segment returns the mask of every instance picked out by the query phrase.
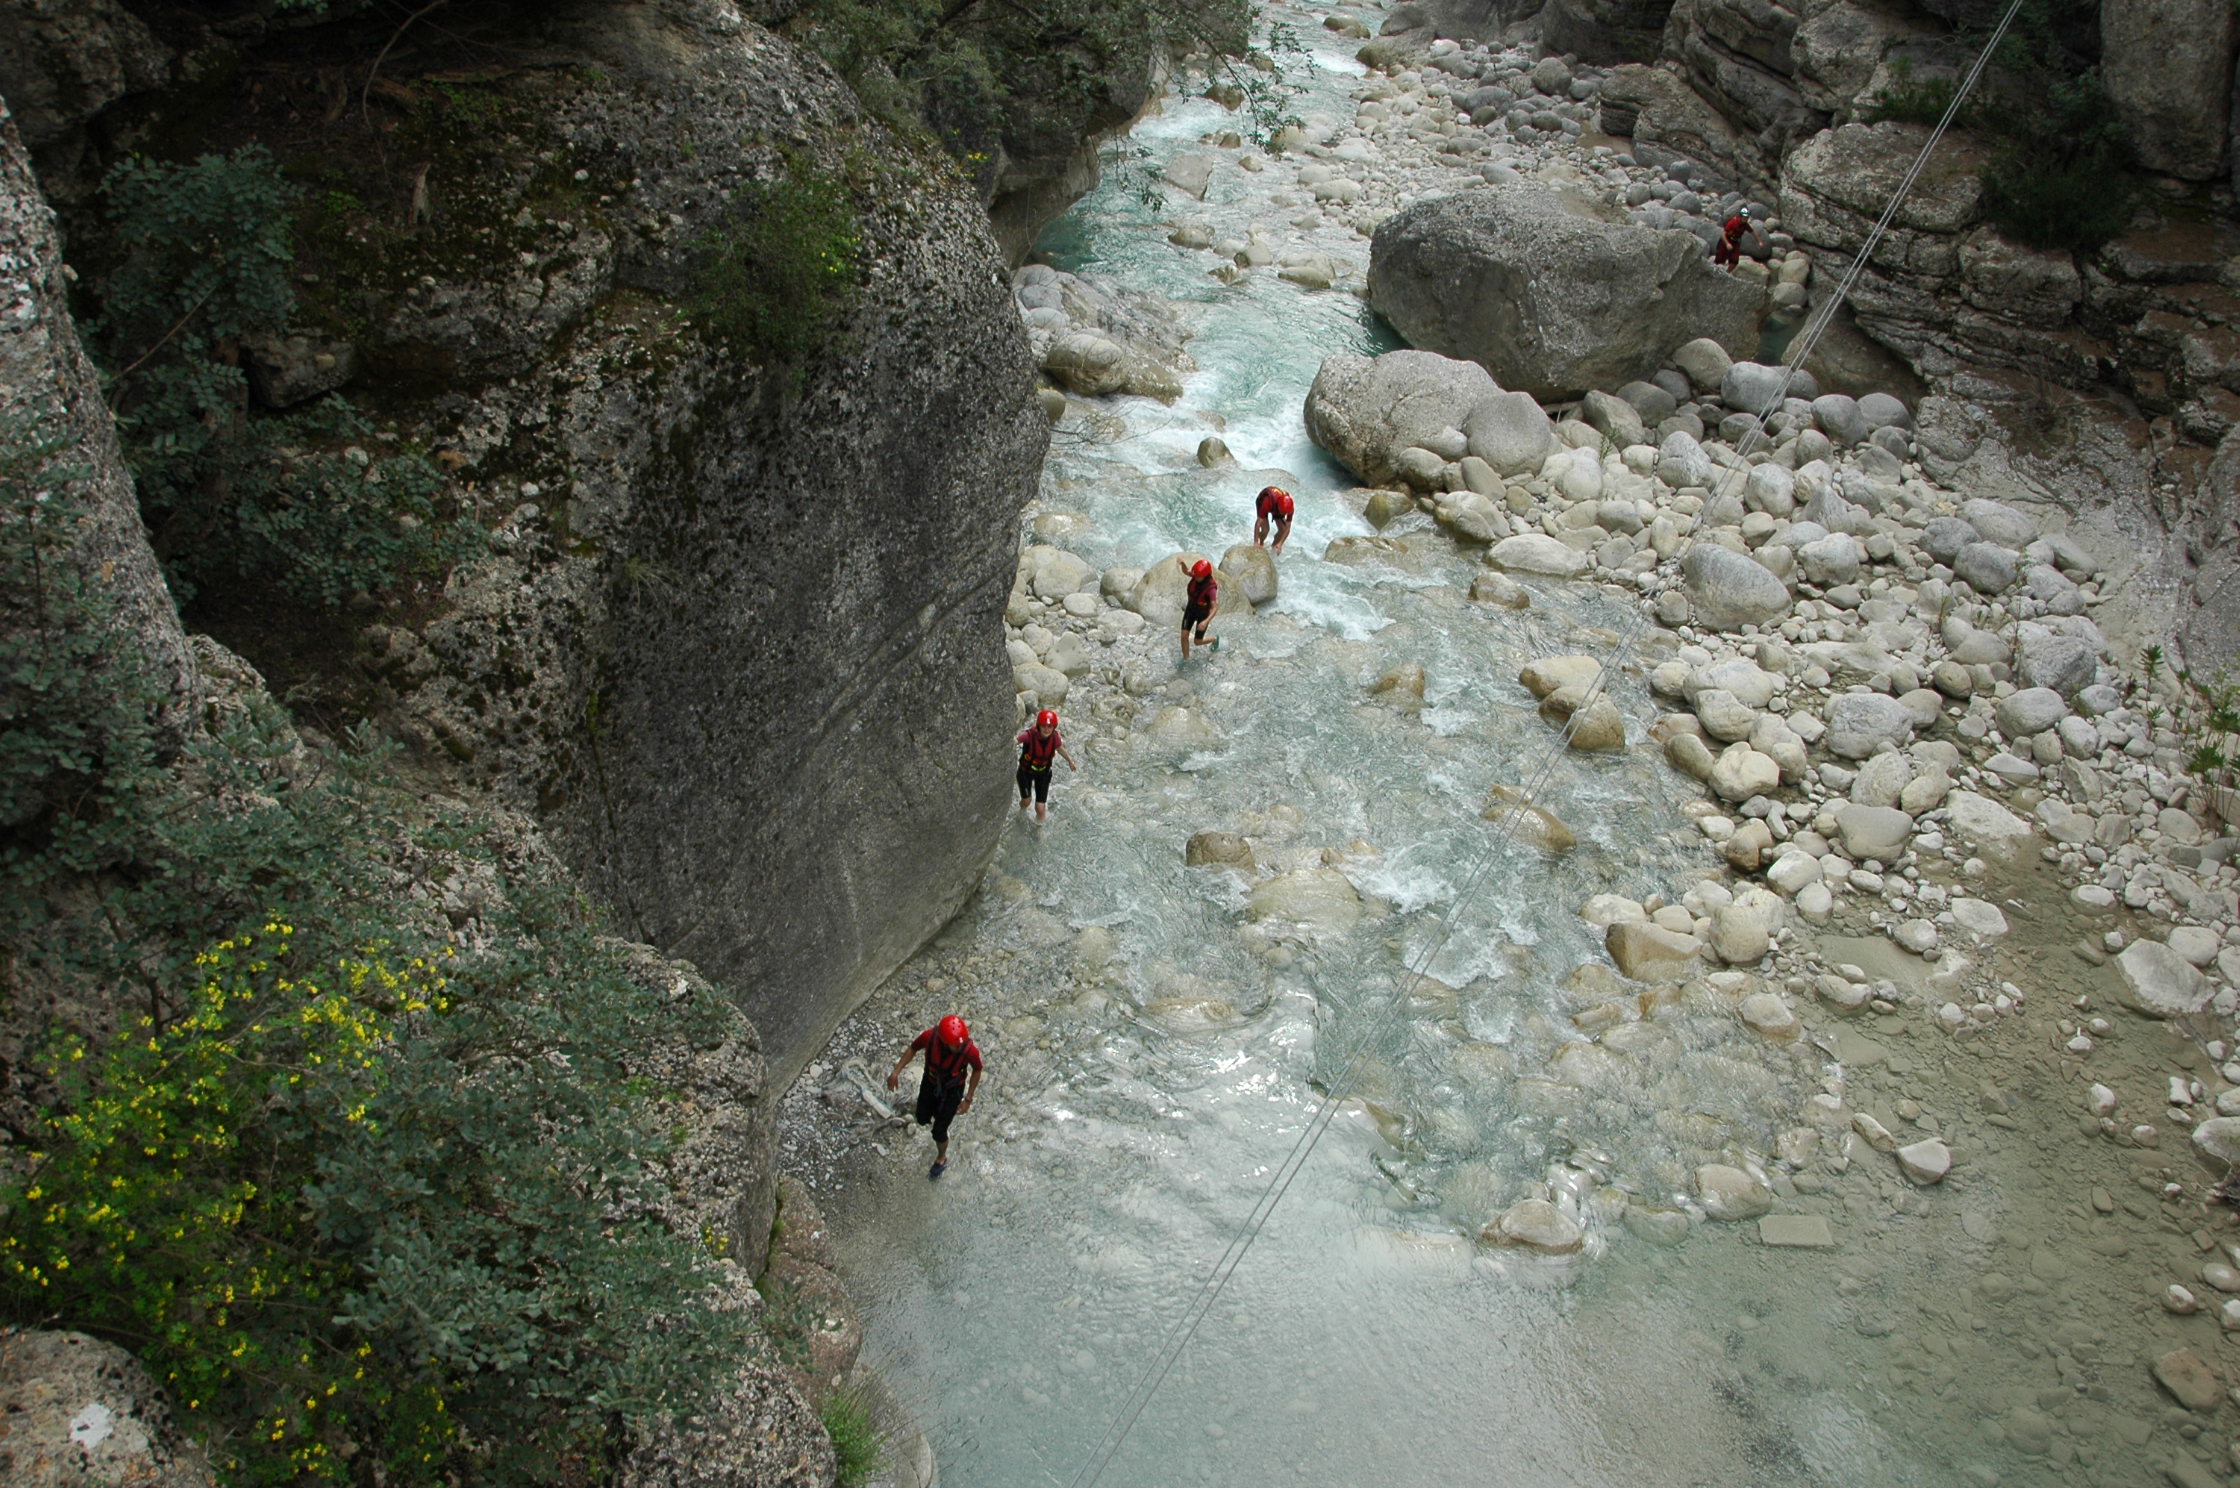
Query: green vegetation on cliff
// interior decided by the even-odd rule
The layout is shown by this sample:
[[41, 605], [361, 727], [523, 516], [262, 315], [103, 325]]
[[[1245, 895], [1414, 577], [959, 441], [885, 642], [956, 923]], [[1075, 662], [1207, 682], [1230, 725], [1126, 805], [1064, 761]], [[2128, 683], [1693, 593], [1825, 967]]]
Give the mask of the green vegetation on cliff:
[[[1991, 143], [1992, 158], [1982, 171], [1984, 212], [2003, 235], [2034, 248], [2091, 252], [2125, 231], [2137, 202], [2131, 146], [2099, 75], [2098, 0], [2024, 0], [1986, 78], [1962, 110], [1958, 123]], [[1870, 121], [1892, 120], [1933, 125], [1943, 117], [1957, 89], [1957, 76], [1941, 72], [1917, 76], [1911, 60], [1901, 57], [1891, 62], [1891, 80], [1866, 115]], [[1959, 39], [1971, 53], [1985, 44], [1988, 33], [1963, 31]]]
[[646, 984], [571, 890], [525, 852], [462, 820], [404, 828], [408, 804], [371, 747], [312, 756], [261, 692], [217, 693], [211, 711], [230, 720], [175, 759], [152, 727], [153, 684], [108, 642], [108, 597], [73, 566], [74, 473], [32, 428], [0, 429], [0, 800], [0, 949], [12, 1059], [0, 1098], [0, 1321], [86, 1329], [131, 1349], [155, 1372], [233, 1485], [325, 1479], [391, 1484], [582, 1482], [625, 1447], [632, 1424], [689, 1408], [736, 1363], [749, 1324], [722, 1292], [713, 1237], [679, 1236], [664, 1221], [664, 1159], [679, 1143], [676, 1089], [659, 1052], [720, 1043], [735, 1016], [704, 983]]
[[375, 432], [353, 405], [337, 393], [285, 414], [252, 409], [244, 365], [258, 343], [286, 335], [292, 308], [296, 192], [264, 149], [253, 146], [180, 165], [128, 157], [104, 181], [109, 230], [101, 247], [110, 267], [93, 284], [99, 316], [88, 335], [109, 374], [111, 398], [152, 540], [182, 598], [212, 584], [274, 585], [298, 603], [332, 610], [360, 591], [376, 595], [436, 574], [479, 549], [481, 528], [449, 502], [440, 472], [417, 452], [399, 447], [370, 454]]
[[1052, 0], [1031, 6], [991, 0], [764, 0], [758, 11], [785, 34], [818, 50], [869, 106], [892, 122], [921, 121], [983, 182], [994, 178], [1001, 154], [1034, 155], [1071, 150], [1091, 131], [1123, 120], [1135, 107], [1130, 85], [1161, 59], [1206, 52], [1239, 53], [1248, 43], [1250, 0]]
[[719, 339], [769, 360], [790, 364], [818, 348], [858, 295], [863, 244], [849, 185], [800, 162], [790, 162], [785, 175], [742, 189], [730, 203], [722, 222], [697, 243], [692, 310]]

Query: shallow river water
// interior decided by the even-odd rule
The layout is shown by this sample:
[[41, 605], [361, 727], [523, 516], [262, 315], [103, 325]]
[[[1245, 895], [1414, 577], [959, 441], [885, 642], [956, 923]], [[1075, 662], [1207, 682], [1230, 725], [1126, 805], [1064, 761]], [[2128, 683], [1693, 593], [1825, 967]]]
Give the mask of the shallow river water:
[[[1132, 690], [1084, 681], [1067, 713], [1079, 774], [1059, 769], [1050, 824], [1012, 823], [986, 891], [847, 1028], [809, 1079], [836, 1080], [852, 1040], [879, 1074], [902, 1037], [952, 1009], [970, 1018], [991, 1066], [981, 1105], [960, 1122], [952, 1171], [929, 1184], [923, 1136], [874, 1125], [823, 1189], [876, 1362], [921, 1418], [952, 1488], [1069, 1484], [1340, 1069], [1361, 1055], [1345, 1108], [1100, 1481], [1113, 1485], [1927, 1484], [2153, 1480], [2115, 1465], [2078, 1478], [1982, 1429], [2089, 1367], [2110, 1320], [2078, 1309], [2062, 1356], [2040, 1333], [2071, 1325], [2059, 1261], [2033, 1266], [2030, 1239], [2072, 1178], [1989, 1161], [2010, 1128], [1946, 1124], [1979, 1161], [1929, 1198], [1879, 1175], [1838, 1205], [1835, 1250], [1767, 1249], [1750, 1226], [1704, 1225], [1676, 1246], [1608, 1221], [1611, 1186], [1640, 1211], [1680, 1210], [1696, 1162], [1766, 1153], [1838, 1065], [1823, 1048], [1767, 1044], [1723, 1010], [1682, 1005], [1597, 1042], [1571, 1027], [1573, 967], [1608, 964], [1578, 908], [1591, 893], [1674, 894], [1709, 861], [1678, 805], [1690, 793], [1651, 748], [1558, 759], [1541, 798], [1579, 837], [1562, 855], [1504, 840], [1483, 813], [1492, 788], [1532, 776], [1555, 739], [1516, 677], [1530, 657], [1606, 650], [1639, 601], [1589, 585], [1537, 584], [1524, 612], [1466, 600], [1475, 563], [1420, 517], [1390, 527], [1418, 545], [1406, 571], [1323, 562], [1330, 540], [1372, 530], [1341, 494], [1353, 482], [1307, 441], [1300, 408], [1323, 356], [1395, 344], [1356, 295], [1303, 289], [1264, 269], [1226, 286], [1166, 234], [1182, 218], [1240, 234], [1252, 221], [1365, 266], [1369, 245], [1341, 225], [1297, 234], [1267, 197], [1283, 183], [1222, 164], [1204, 204], [1144, 189], [1149, 165], [1237, 125], [1217, 104], [1175, 95], [1115, 153], [1103, 185], [1048, 234], [1043, 259], [1191, 306], [1197, 371], [1173, 406], [1131, 397], [1074, 405], [1060, 423], [1036, 516], [1092, 564], [1142, 567], [1182, 548], [1216, 552], [1249, 536], [1253, 495], [1275, 469], [1301, 502], [1273, 605], [1219, 622], [1225, 645], [1182, 667], [1163, 628], [1106, 664], [1139, 668]], [[1204, 828], [1252, 836], [1265, 869], [1338, 865], [1365, 896], [1358, 924], [1305, 937], [1253, 922], [1238, 878], [1183, 863], [1184, 841]], [[1853, 1038], [1853, 1104], [1989, 1081], [1911, 1025]], [[1590, 1234], [1582, 1254], [1557, 1260], [1479, 1245], [1477, 1227], [1533, 1194], [1574, 1206]], [[1302, 113], [1348, 120], [1357, 44], [1291, 15], [1314, 57]], [[1635, 666], [1611, 684], [1636, 741], [1657, 711]], [[1376, 700], [1372, 684], [1405, 663], [1425, 670], [1421, 709]], [[1187, 707], [1211, 730], [1166, 743], [1149, 726], [1164, 707]], [[1219, 431], [1239, 466], [1202, 472], [1193, 451]], [[1430, 951], [1431, 982], [1408, 988], [1404, 971]], [[2035, 1090], [2000, 1094], [2022, 1116]]]

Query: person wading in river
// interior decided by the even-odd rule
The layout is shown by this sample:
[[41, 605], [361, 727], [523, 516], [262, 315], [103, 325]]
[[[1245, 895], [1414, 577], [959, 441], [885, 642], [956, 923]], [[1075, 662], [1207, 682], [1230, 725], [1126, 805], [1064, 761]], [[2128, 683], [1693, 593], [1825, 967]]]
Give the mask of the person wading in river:
[[1217, 648], [1218, 640], [1209, 638], [1206, 632], [1211, 620], [1219, 611], [1219, 590], [1212, 562], [1200, 558], [1188, 571], [1189, 576], [1181, 625], [1181, 656], [1186, 662], [1191, 654], [1193, 643]]
[[939, 1178], [946, 1169], [950, 1127], [954, 1118], [969, 1111], [984, 1071], [983, 1060], [964, 1020], [952, 1013], [918, 1035], [891, 1069], [886, 1081], [889, 1091], [898, 1090], [901, 1073], [921, 1050], [925, 1053], [926, 1069], [919, 1086], [914, 1112], [917, 1125], [930, 1125], [938, 1151], [928, 1171], [929, 1178]]
[[1032, 798], [1038, 821], [1046, 821], [1054, 758], [1062, 756], [1072, 771], [1078, 768], [1065, 747], [1058, 729], [1059, 719], [1056, 711], [1045, 709], [1038, 714], [1033, 725], [1015, 737], [1021, 751], [1017, 774], [1021, 811], [1026, 810]]
[[1272, 523], [1274, 535], [1272, 552], [1279, 557], [1290, 533], [1295, 507], [1294, 498], [1280, 487], [1270, 486], [1259, 493], [1256, 505], [1256, 517], [1252, 540], [1254, 546], [1265, 545]]

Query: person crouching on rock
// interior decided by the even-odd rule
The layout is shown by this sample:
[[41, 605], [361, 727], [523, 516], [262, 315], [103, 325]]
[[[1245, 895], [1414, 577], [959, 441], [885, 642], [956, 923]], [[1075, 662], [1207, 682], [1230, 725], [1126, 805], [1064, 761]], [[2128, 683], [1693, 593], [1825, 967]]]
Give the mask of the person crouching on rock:
[[1279, 557], [1290, 533], [1295, 507], [1294, 498], [1280, 487], [1270, 486], [1259, 493], [1256, 505], [1256, 518], [1252, 539], [1253, 546], [1264, 546], [1272, 525], [1274, 536], [1272, 551]]
[[1207, 628], [1219, 608], [1219, 593], [1213, 565], [1209, 560], [1200, 559], [1188, 570], [1189, 576], [1181, 625], [1181, 656], [1186, 662], [1191, 654], [1193, 642], [1211, 647], [1218, 645], [1218, 640], [1208, 638]]
[[955, 1118], [969, 1111], [984, 1071], [983, 1060], [964, 1020], [952, 1013], [918, 1035], [891, 1069], [886, 1081], [889, 1091], [898, 1090], [900, 1074], [921, 1050], [925, 1053], [926, 1069], [919, 1086], [914, 1111], [918, 1126], [931, 1126], [938, 1152], [928, 1171], [928, 1177], [937, 1179], [945, 1172], [951, 1124]]
[[1720, 240], [1713, 250], [1713, 259], [1715, 266], [1731, 269], [1738, 265], [1741, 254], [1743, 238], [1747, 235], [1756, 235], [1757, 230], [1753, 221], [1755, 209], [1747, 207], [1727, 219], [1723, 226]]
[[1072, 771], [1078, 768], [1065, 747], [1058, 729], [1059, 717], [1054, 710], [1045, 709], [1039, 712], [1033, 725], [1015, 737], [1021, 751], [1017, 774], [1021, 811], [1026, 810], [1032, 798], [1038, 821], [1046, 821], [1054, 758], [1062, 756]]

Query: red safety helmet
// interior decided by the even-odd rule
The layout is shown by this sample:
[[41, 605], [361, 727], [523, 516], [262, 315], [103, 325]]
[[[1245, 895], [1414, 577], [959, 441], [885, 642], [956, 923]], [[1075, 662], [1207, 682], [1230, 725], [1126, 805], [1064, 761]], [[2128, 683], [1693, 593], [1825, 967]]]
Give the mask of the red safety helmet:
[[1276, 509], [1282, 516], [1289, 517], [1294, 514], [1295, 506], [1293, 497], [1287, 492], [1278, 490], [1277, 494]]
[[941, 1019], [938, 1025], [938, 1033], [942, 1043], [953, 1046], [959, 1045], [967, 1041], [969, 1034], [968, 1026], [960, 1016], [949, 1015]]
[[1211, 576], [1214, 570], [1210, 560], [1200, 559], [1192, 566], [1191, 573], [1192, 577], [1203, 579]]
[[1059, 716], [1054, 710], [1044, 709], [1038, 713], [1035, 724], [1039, 727], [1045, 726], [1056, 727], [1059, 722]]

